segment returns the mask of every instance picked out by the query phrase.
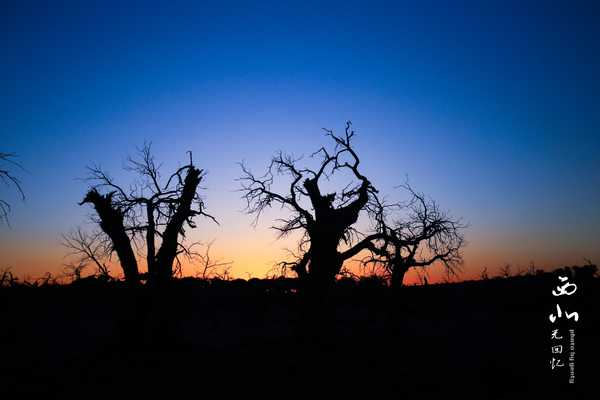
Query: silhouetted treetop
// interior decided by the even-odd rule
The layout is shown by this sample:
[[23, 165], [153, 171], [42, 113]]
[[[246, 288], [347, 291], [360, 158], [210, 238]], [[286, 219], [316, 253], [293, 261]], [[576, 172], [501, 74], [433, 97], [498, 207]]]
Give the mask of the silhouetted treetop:
[[138, 158], [129, 158], [125, 169], [136, 173], [141, 178], [127, 188], [116, 183], [114, 179], [99, 166], [88, 167], [89, 179], [93, 184], [81, 204], [90, 203], [94, 206], [98, 218], [96, 221], [102, 230], [110, 239], [113, 250], [117, 253], [127, 281], [136, 282], [140, 278], [134, 250], [145, 247], [149, 282], [169, 280], [173, 274], [173, 262], [179, 271], [181, 267], [180, 257], [192, 258], [196, 254], [192, 249], [194, 243], [187, 245], [179, 238], [185, 238], [186, 228], [196, 228], [195, 216], [204, 216], [217, 223], [215, 218], [206, 212], [204, 202], [199, 193], [199, 185], [204, 177], [204, 170], [197, 168], [193, 163], [191, 151], [189, 154], [189, 163], [179, 168], [163, 181], [160, 170], [161, 165], [157, 164], [152, 156], [150, 143], [139, 150]]
[[[464, 245], [461, 222], [441, 211], [435, 202], [405, 186], [413, 198], [406, 204], [387, 204], [379, 198], [379, 192], [361, 170], [360, 158], [352, 143], [355, 133], [348, 121], [341, 136], [326, 128], [326, 136], [334, 142], [333, 151], [323, 146], [310, 156], [319, 160], [318, 168], [299, 167], [300, 159], [279, 151], [271, 160], [264, 176], [256, 176], [242, 163], [241, 189], [247, 213], [255, 215], [254, 225], [265, 209], [278, 205], [291, 213], [287, 218], [278, 219], [279, 224], [273, 227], [282, 238], [294, 231], [302, 234], [296, 251], [290, 251], [295, 260], [280, 262], [284, 274], [289, 268], [302, 279], [320, 285], [326, 285], [334, 280], [341, 270], [344, 262], [364, 251], [370, 252], [370, 257], [363, 260], [364, 264], [372, 264], [380, 267], [391, 276], [397, 286], [401, 285], [405, 272], [411, 267], [425, 267], [439, 262], [445, 265], [449, 273], [456, 273], [462, 261], [461, 249]], [[331, 178], [342, 172], [349, 174], [354, 181], [330, 193], [323, 192], [324, 180], [329, 184], [335, 181]], [[369, 233], [362, 233], [354, 227], [362, 211], [371, 219], [374, 228]], [[274, 189], [275, 176], [288, 175], [292, 179], [287, 191], [278, 191]], [[407, 212], [396, 214], [396, 219], [389, 221], [389, 212], [394, 208]]]
[[[282, 237], [294, 231], [303, 233], [298, 248], [297, 260], [291, 263], [281, 263], [284, 268], [289, 267], [302, 278], [309, 278], [320, 283], [331, 282], [339, 272], [343, 262], [361, 250], [352, 248], [343, 252], [337, 251], [341, 241], [350, 246], [360, 234], [354, 227], [358, 219], [360, 212], [367, 209], [370, 198], [377, 196], [377, 190], [370, 181], [360, 170], [360, 158], [351, 144], [355, 133], [352, 129], [351, 122], [347, 122], [343, 135], [337, 135], [331, 130], [325, 129], [327, 137], [333, 140], [334, 146], [333, 150], [322, 147], [310, 156], [321, 160], [318, 168], [299, 167], [296, 163], [300, 160], [279, 151], [272, 159], [264, 176], [257, 177], [243, 164], [241, 164], [243, 175], [240, 180], [247, 213], [255, 215], [255, 224], [264, 210], [275, 204], [286, 208], [292, 212], [292, 216], [278, 220], [279, 225], [273, 227]], [[332, 193], [323, 193], [320, 183], [324, 179], [328, 180], [342, 171], [348, 172], [357, 182], [351, 183]], [[275, 175], [290, 175], [292, 180], [286, 193], [275, 192], [272, 188]], [[307, 202], [310, 207], [302, 206]]]
[[463, 231], [466, 226], [460, 219], [454, 218], [442, 210], [434, 200], [429, 199], [423, 194], [414, 191], [409, 184], [400, 186], [409, 193], [410, 197], [409, 201], [405, 203], [384, 203], [375, 198], [371, 206], [375, 222], [375, 231], [380, 233], [381, 237], [367, 244], [371, 254], [362, 261], [364, 265], [372, 264], [376, 267], [382, 267], [384, 272], [390, 275], [392, 286], [400, 287], [407, 271], [412, 268], [425, 268], [438, 262], [444, 265], [448, 275], [456, 275], [463, 261], [462, 250], [465, 244]]

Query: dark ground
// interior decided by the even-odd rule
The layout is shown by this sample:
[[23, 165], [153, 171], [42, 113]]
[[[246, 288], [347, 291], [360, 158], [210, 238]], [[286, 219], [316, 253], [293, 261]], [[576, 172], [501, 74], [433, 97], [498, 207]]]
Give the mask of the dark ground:
[[[597, 311], [599, 279], [571, 280], [579, 286], [572, 296], [553, 297], [551, 292], [559, 283], [557, 275], [547, 275], [405, 288], [400, 298], [374, 282], [340, 283], [326, 299], [309, 300], [291, 290], [291, 281], [205, 282], [194, 280], [177, 280], [169, 290], [127, 289], [116, 284], [102, 285], [89, 281], [72, 285], [40, 288], [17, 287], [0, 289], [1, 352], [0, 367], [0, 394], [30, 394], [57, 397], [101, 398], [166, 394], [173, 398], [219, 392], [287, 396], [301, 394], [313, 395], [372, 392], [372, 397], [416, 398], [449, 397], [476, 395], [480, 398], [596, 398], [599, 320]], [[561, 328], [564, 367], [552, 370], [550, 366], [552, 341], [551, 334], [556, 327]], [[568, 328], [575, 328], [575, 385], [568, 385]], [[580, 313], [578, 323], [562, 317], [553, 325], [548, 319], [558, 302], [565, 311]]]

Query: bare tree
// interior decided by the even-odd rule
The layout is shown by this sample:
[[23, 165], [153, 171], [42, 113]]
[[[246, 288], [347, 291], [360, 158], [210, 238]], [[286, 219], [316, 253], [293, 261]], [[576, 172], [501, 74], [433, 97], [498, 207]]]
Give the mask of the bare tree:
[[512, 266], [508, 263], [507, 262], [504, 266], [500, 267], [500, 277], [507, 278], [511, 277], [512, 274], [511, 269], [512, 271]]
[[[363, 260], [363, 265], [373, 265], [382, 267], [390, 275], [392, 287], [398, 288], [402, 286], [405, 274], [409, 269], [418, 267], [423, 269], [436, 263], [443, 264], [449, 277], [457, 274], [463, 261], [462, 252], [465, 242], [462, 231], [466, 226], [460, 220], [453, 218], [439, 208], [436, 202], [426, 198], [423, 194], [415, 192], [408, 184], [401, 186], [410, 193], [411, 199], [406, 203], [384, 204], [374, 197], [370, 207], [376, 221], [376, 231], [383, 236], [367, 246], [372, 254]], [[390, 224], [389, 219], [394, 217], [394, 212], [403, 212], [407, 214], [402, 217], [396, 215], [394, 220]]]
[[[257, 177], [243, 164], [241, 164], [243, 175], [240, 180], [247, 213], [256, 215], [255, 224], [265, 209], [277, 204], [291, 212], [291, 217], [279, 219], [279, 225], [272, 227], [278, 231], [281, 238], [293, 232], [300, 232], [302, 236], [298, 245], [298, 255], [295, 261], [281, 263], [282, 268], [291, 268], [300, 278], [320, 285], [332, 282], [339, 273], [345, 260], [354, 256], [362, 250], [367, 248], [369, 243], [381, 235], [377, 233], [356, 243], [360, 234], [354, 227], [361, 211], [365, 211], [370, 199], [377, 196], [377, 191], [366, 176], [360, 172], [360, 160], [352, 145], [352, 140], [355, 134], [351, 126], [351, 122], [347, 122], [344, 135], [336, 135], [333, 131], [325, 129], [326, 136], [333, 140], [335, 146], [332, 152], [322, 147], [310, 157], [320, 157], [320, 165], [315, 169], [297, 167], [298, 159], [280, 152], [273, 157], [265, 175]], [[325, 179], [329, 179], [342, 172], [347, 172], [353, 177], [353, 181], [335, 193], [322, 193], [320, 182]], [[286, 193], [279, 193], [273, 190], [274, 175], [288, 175], [292, 180]], [[342, 243], [348, 246], [346, 250], [339, 250]], [[310, 208], [302, 204], [308, 203]]]
[[[11, 167], [19, 169], [23, 169], [21, 165], [18, 162], [14, 161], [15, 155], [14, 153], [6, 153], [0, 152], [0, 182], [8, 187], [14, 187], [22, 201], [25, 201], [25, 196], [21, 186], [21, 182], [10, 170]], [[11, 211], [11, 205], [6, 199], [0, 199], [0, 221], [9, 224], [9, 215]]]
[[77, 229], [67, 234], [62, 234], [62, 245], [68, 249], [67, 257], [72, 257], [75, 259], [65, 264], [65, 274], [69, 277], [75, 280], [80, 279], [82, 271], [91, 263], [95, 266], [95, 275], [110, 279], [110, 270], [106, 263], [112, 252], [112, 245], [109, 239], [102, 231], [98, 231], [89, 233], [78, 227]]
[[196, 275], [198, 278], [205, 279], [216, 278], [223, 279], [229, 275], [228, 271], [233, 263], [219, 259], [213, 258], [210, 253], [214, 240], [206, 244], [204, 253], [199, 256], [199, 267], [198, 271]]
[[5, 287], [12, 287], [17, 285], [19, 280], [18, 278], [13, 275], [10, 267], [2, 267], [4, 268], [0, 268], [0, 288]]
[[79, 281], [82, 277], [83, 270], [89, 265], [85, 263], [80, 261], [74, 262], [70, 262], [63, 265], [63, 276], [67, 278], [72, 282]]
[[217, 223], [216, 219], [205, 212], [204, 202], [199, 194], [199, 185], [204, 176], [204, 171], [195, 167], [189, 151], [189, 163], [179, 168], [165, 180], [161, 179], [160, 165], [156, 165], [149, 143], [139, 150], [138, 158], [129, 158], [126, 169], [138, 174], [141, 179], [127, 188], [116, 183], [107, 173], [97, 166], [88, 168], [90, 181], [94, 184], [80, 204], [91, 203], [97, 214], [97, 222], [112, 244], [111, 250], [116, 252], [124, 272], [126, 281], [136, 284], [140, 278], [135, 250], [145, 249], [149, 282], [165, 282], [174, 275], [174, 265], [180, 269], [181, 265], [180, 257], [193, 257], [196, 253], [184, 243], [186, 227], [195, 228], [194, 218], [198, 216], [207, 217]]
[[482, 280], [484, 281], [489, 279], [489, 276], [487, 268], [488, 267], [484, 267], [481, 273], [480, 274], [480, 280]]

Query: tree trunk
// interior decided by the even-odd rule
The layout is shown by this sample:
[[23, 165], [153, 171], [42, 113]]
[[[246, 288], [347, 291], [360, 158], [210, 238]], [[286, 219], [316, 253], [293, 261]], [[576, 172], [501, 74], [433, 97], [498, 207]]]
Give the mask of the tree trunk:
[[154, 216], [154, 207], [151, 201], [148, 201], [146, 205], [147, 217], [147, 225], [148, 225], [146, 233], [147, 255], [148, 281], [152, 282], [156, 279], [157, 273], [155, 265], [156, 259], [155, 239], [156, 231]]
[[317, 289], [330, 287], [335, 281], [335, 279], [341, 268], [343, 261], [340, 253], [336, 251], [337, 246], [329, 246], [324, 249], [321, 245], [316, 248], [311, 247], [311, 258], [307, 277], [311, 286]]
[[310, 259], [310, 252], [306, 252], [298, 263], [292, 267], [292, 271], [294, 271], [297, 275], [298, 279], [301, 281], [306, 281], [308, 276], [308, 274], [307, 265]]
[[117, 254], [124, 273], [127, 284], [136, 285], [139, 281], [139, 273], [136, 259], [131, 244], [130, 239], [125, 230], [123, 221], [124, 217], [121, 211], [113, 206], [112, 201], [113, 192], [106, 195], [100, 195], [95, 189], [91, 189], [80, 204], [89, 203], [93, 205], [100, 219], [100, 228], [108, 235], [112, 242], [113, 248]]
[[396, 265], [392, 270], [391, 285], [394, 290], [398, 290], [402, 288], [403, 284], [403, 280], [405, 275], [408, 270], [409, 269], [405, 267], [400, 265]]
[[184, 185], [178, 204], [177, 209], [168, 223], [162, 235], [162, 244], [156, 256], [156, 268], [160, 282], [168, 281], [172, 276], [172, 269], [173, 263], [177, 254], [178, 242], [178, 238], [183, 229], [183, 225], [188, 218], [192, 217], [194, 213], [191, 209], [193, 201], [196, 195], [197, 187], [201, 179], [201, 171], [194, 167], [190, 167], [185, 178]]

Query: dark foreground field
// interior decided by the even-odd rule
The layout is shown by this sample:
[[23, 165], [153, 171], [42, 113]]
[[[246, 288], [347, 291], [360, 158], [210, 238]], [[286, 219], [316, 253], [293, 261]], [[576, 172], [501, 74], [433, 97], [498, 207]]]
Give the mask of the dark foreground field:
[[[76, 285], [39, 288], [0, 288], [1, 353], [0, 366], [0, 394], [28, 393], [53, 397], [113, 398], [166, 394], [170, 397], [200, 397], [216, 390], [224, 394], [238, 392], [280, 396], [361, 393], [368, 389], [374, 397], [415, 398], [478, 395], [482, 398], [582, 398], [596, 398], [599, 321], [597, 310], [599, 279], [576, 280], [577, 292], [571, 296], [553, 297], [551, 292], [559, 283], [556, 275], [547, 275], [405, 288], [399, 297], [373, 282], [340, 283], [326, 299], [310, 299], [294, 291], [292, 281], [208, 282], [182, 279], [163, 291], [82, 282]], [[552, 348], [551, 332], [558, 327], [562, 336], [564, 367], [551, 370]], [[568, 385], [569, 328], [575, 328], [575, 385]], [[578, 311], [580, 321], [566, 320], [564, 314], [554, 325], [547, 319], [559, 303], [566, 312]]]

